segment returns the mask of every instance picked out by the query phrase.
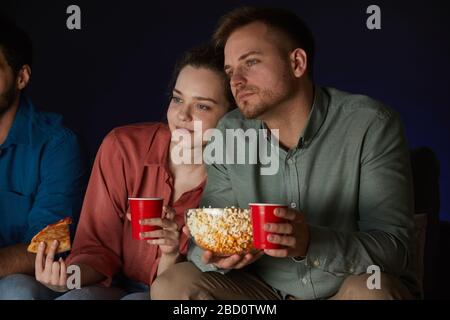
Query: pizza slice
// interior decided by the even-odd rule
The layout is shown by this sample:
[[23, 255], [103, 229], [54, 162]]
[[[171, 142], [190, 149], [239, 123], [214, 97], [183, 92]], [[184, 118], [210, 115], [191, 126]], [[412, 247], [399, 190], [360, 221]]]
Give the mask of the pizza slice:
[[57, 240], [59, 243], [56, 253], [60, 253], [68, 251], [71, 249], [71, 245], [70, 236], [69, 226], [72, 222], [71, 217], [67, 217], [53, 224], [48, 225], [32, 238], [31, 242], [27, 249], [28, 251], [33, 253], [37, 253], [38, 247], [41, 242], [46, 242], [46, 249], [45, 253], [47, 254], [54, 240]]

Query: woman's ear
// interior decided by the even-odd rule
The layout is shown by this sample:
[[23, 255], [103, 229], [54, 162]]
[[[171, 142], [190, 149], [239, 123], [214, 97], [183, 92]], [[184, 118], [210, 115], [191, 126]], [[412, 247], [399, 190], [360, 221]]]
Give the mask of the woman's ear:
[[296, 78], [300, 78], [306, 71], [307, 67], [307, 57], [306, 53], [303, 49], [299, 48], [295, 48], [290, 54], [290, 57], [291, 65], [293, 73]]
[[29, 65], [25, 65], [18, 71], [17, 81], [16, 85], [19, 90], [23, 90], [28, 84], [31, 76], [31, 69]]

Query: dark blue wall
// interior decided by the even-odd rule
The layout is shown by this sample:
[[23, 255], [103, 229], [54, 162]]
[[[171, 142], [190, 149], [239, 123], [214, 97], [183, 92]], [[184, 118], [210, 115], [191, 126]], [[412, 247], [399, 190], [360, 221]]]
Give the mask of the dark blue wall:
[[[315, 77], [318, 83], [357, 93], [367, 94], [384, 102], [401, 113], [411, 147], [427, 146], [433, 149], [441, 162], [441, 219], [450, 220], [450, 161], [449, 144], [450, 130], [447, 124], [449, 117], [450, 86], [448, 78], [450, 74], [449, 14], [444, 1], [304, 1], [136, 1], [76, 1], [51, 0], [41, 1], [1, 0], [0, 9], [16, 17], [18, 23], [30, 33], [35, 43], [35, 63], [30, 93], [39, 107], [64, 114], [67, 122], [86, 142], [93, 156], [104, 135], [115, 126], [132, 122], [163, 120], [165, 116], [167, 84], [174, 60], [185, 49], [208, 39], [219, 17], [230, 9], [244, 3], [256, 3], [281, 6], [292, 9], [308, 22], [316, 36], [317, 52]], [[82, 31], [70, 31], [66, 29], [66, 7], [71, 4], [78, 4], [82, 10]], [[366, 28], [366, 7], [371, 4], [380, 5], [382, 14], [382, 30], [371, 31]]]

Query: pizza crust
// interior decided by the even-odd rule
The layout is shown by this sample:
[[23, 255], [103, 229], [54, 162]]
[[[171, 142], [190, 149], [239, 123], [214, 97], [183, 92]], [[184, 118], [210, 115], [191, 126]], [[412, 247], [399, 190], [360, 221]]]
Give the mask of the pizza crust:
[[46, 242], [46, 247], [45, 254], [47, 254], [54, 240], [56, 240], [60, 243], [55, 253], [60, 253], [68, 251], [71, 249], [71, 245], [70, 236], [69, 226], [72, 222], [71, 217], [67, 217], [53, 224], [51, 224], [46, 227], [33, 237], [27, 249], [28, 252], [37, 253], [39, 244], [42, 242]]

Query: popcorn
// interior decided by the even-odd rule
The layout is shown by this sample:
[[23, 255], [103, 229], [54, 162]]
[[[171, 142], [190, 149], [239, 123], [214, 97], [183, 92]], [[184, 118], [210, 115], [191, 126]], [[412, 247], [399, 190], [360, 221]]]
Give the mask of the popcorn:
[[252, 236], [252, 225], [250, 217], [250, 213], [248, 209], [244, 209], [232, 207], [223, 209], [215, 208], [191, 209], [187, 211], [186, 222], [191, 234], [194, 238], [197, 245], [218, 255], [224, 255], [241, 254], [249, 252], [252, 248], [253, 239]]

